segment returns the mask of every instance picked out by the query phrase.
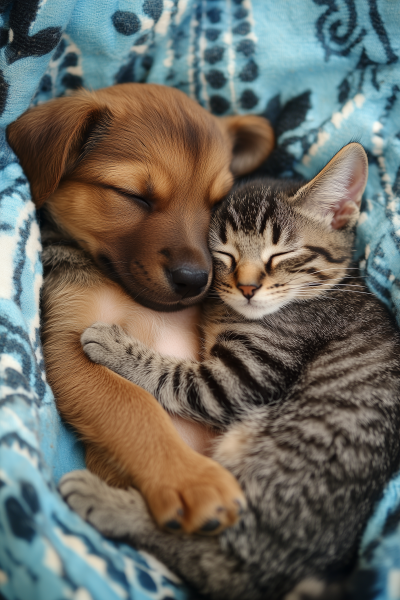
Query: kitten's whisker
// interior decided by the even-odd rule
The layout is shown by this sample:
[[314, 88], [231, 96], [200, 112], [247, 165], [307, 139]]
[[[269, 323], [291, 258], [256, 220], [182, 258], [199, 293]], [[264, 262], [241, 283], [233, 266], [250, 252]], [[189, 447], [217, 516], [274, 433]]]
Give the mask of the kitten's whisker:
[[307, 283], [303, 285], [299, 285], [299, 290], [300, 288], [319, 287], [324, 286], [337, 287], [358, 288], [365, 289], [365, 286], [356, 284], [340, 283], [333, 283], [333, 285], [332, 285], [328, 282], [317, 282], [313, 283]]
[[[296, 276], [297, 277], [292, 277], [289, 283], [293, 281], [295, 281], [303, 277], [303, 278], [312, 277], [313, 275], [317, 275], [317, 272], [313, 273], [301, 273]], [[339, 281], [343, 279], [343, 276], [339, 276], [339, 275], [336, 277], [332, 277], [328, 280], [334, 281], [332, 280], [339, 280]]]
[[[318, 287], [324, 285], [328, 285], [331, 287], [338, 285], [340, 285], [340, 283], [336, 282], [333, 279], [327, 282], [315, 281], [309, 282], [311, 281], [309, 281], [302, 283], [294, 284], [291, 282], [285, 284], [286, 288], [292, 289], [296, 289], [296, 288], [300, 289], [303, 288]], [[344, 285], [350, 285], [348, 284], [341, 284]], [[359, 286], [362, 287], [364, 286]]]
[[[336, 271], [340, 270], [336, 267], [332, 267], [330, 268], [326, 268], [318, 270], [316, 270], [310, 273], [298, 272], [296, 273], [296, 277], [293, 277], [293, 279], [296, 279], [302, 276], [310, 275], [314, 275], [319, 273], [323, 273], [327, 271], [332, 271], [332, 270]], [[351, 275], [343, 275], [342, 274], [341, 279], [345, 277], [354, 277], [354, 275], [349, 274]], [[359, 271], [359, 269], [350, 267], [345, 269], [346, 270], [354, 270]]]
[[[334, 287], [348, 287], [346, 288], [354, 287], [354, 288], [356, 287], [364, 289], [366, 287], [360, 284], [342, 283], [336, 283], [335, 282]], [[320, 285], [323, 286], [330, 285], [328, 282], [321, 282]]]
[[[319, 271], [315, 271], [317, 272], [333, 270], [343, 270], [341, 269], [348, 270], [355, 270], [359, 271], [358, 267], [328, 267], [321, 269]], [[310, 268], [312, 268], [311, 266]]]
[[[340, 290], [340, 292], [345, 292], [355, 294], [364, 294], [374, 296], [376, 295], [370, 292], [357, 291], [346, 289], [343, 290]], [[332, 289], [324, 289], [323, 291], [324, 293], [333, 292], [336, 290]]]
[[[370, 292], [355, 290], [344, 289], [338, 291], [342, 292], [362, 294], [366, 294], [374, 296], [376, 294], [374, 294]], [[327, 289], [323, 291], [334, 291], [336, 290], [331, 290]]]

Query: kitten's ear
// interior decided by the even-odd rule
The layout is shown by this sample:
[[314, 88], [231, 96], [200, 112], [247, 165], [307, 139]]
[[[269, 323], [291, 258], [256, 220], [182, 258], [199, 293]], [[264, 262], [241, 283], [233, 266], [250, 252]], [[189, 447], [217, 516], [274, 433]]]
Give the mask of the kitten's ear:
[[233, 142], [232, 159], [230, 167], [232, 174], [236, 177], [244, 175], [256, 169], [268, 156], [271, 152], [274, 146], [275, 138], [273, 130], [268, 120], [262, 117], [254, 115], [239, 115], [219, 118], [220, 125], [224, 128]]
[[301, 188], [292, 199], [295, 203], [308, 213], [321, 219], [334, 229], [338, 229], [355, 224], [358, 218], [362, 195], [366, 186], [368, 175], [368, 162], [366, 152], [359, 143], [350, 143], [340, 150], [313, 180]]

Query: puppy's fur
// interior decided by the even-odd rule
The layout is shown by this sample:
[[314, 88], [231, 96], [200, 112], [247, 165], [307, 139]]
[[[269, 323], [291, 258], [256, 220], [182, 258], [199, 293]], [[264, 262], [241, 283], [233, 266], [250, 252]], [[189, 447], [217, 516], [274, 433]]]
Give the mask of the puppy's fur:
[[[119, 324], [129, 332], [157, 348], [167, 345], [171, 354], [197, 353], [197, 305], [206, 293], [211, 280], [211, 258], [206, 244], [211, 208], [229, 191], [234, 178], [255, 169], [267, 156], [273, 147], [273, 133], [267, 121], [256, 116], [214, 117], [177, 90], [154, 85], [126, 84], [93, 92], [82, 91], [71, 97], [58, 99], [30, 110], [7, 128], [8, 139], [28, 177], [36, 207], [44, 205], [51, 227], [46, 229], [44, 260], [46, 271], [42, 305], [44, 352], [48, 379], [63, 417], [74, 426], [86, 444], [87, 466], [113, 486], [135, 485], [141, 490], [158, 524], [191, 532], [217, 521], [224, 528], [237, 519], [237, 503], [244, 497], [235, 479], [219, 465], [189, 448], [178, 435], [166, 413], [150, 394], [101, 366], [90, 362], [81, 350], [80, 337], [84, 329], [97, 321]], [[176, 273], [202, 274], [202, 283], [187, 287], [176, 281]], [[179, 328], [183, 329], [175, 349], [171, 335]], [[153, 309], [169, 314], [154, 314]]]

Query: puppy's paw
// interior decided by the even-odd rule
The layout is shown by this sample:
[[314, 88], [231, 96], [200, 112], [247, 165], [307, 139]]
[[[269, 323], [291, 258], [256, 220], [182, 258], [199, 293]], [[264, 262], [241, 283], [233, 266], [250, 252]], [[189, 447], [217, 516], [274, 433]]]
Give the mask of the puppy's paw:
[[152, 483], [144, 492], [149, 508], [157, 522], [160, 526], [174, 533], [195, 533], [203, 535], [216, 535], [237, 522], [246, 507], [246, 500], [240, 487], [233, 475], [216, 462], [194, 452], [186, 464], [182, 464], [169, 475], [168, 481]]
[[127, 361], [132, 362], [135, 347], [141, 343], [127, 335], [121, 327], [117, 325], [111, 325], [104, 323], [98, 322], [85, 330], [81, 337], [81, 342], [84, 352], [92, 361], [105, 366], [117, 372], [121, 369], [121, 361]]
[[72, 509], [104, 535], [111, 538], [129, 537], [136, 540], [141, 534], [145, 535], [148, 530], [154, 529], [154, 524], [149, 514], [144, 500], [139, 492], [133, 489], [123, 490], [111, 487], [87, 470], [77, 470], [67, 474], [60, 480], [59, 490], [63, 498]]

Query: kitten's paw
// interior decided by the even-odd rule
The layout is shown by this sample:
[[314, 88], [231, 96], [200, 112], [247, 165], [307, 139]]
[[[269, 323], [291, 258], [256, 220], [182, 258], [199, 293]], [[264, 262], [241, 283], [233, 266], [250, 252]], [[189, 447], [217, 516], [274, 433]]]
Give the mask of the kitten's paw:
[[153, 481], [148, 484], [143, 491], [150, 510], [159, 525], [174, 533], [195, 533], [203, 535], [217, 535], [226, 528], [235, 524], [242, 514], [246, 506], [246, 501], [243, 493], [237, 481], [230, 473], [215, 461], [193, 452], [187, 456], [186, 461], [174, 466], [173, 470], [166, 474], [164, 481]]
[[77, 470], [66, 474], [60, 481], [59, 490], [63, 498], [72, 509], [104, 535], [111, 538], [129, 537], [137, 541], [139, 535], [144, 535], [155, 526], [149, 514], [145, 502], [140, 493], [136, 489], [123, 490], [110, 487], [103, 481], [87, 470]]
[[127, 335], [123, 329], [117, 325], [110, 325], [105, 323], [97, 322], [83, 332], [81, 338], [81, 342], [84, 352], [92, 361], [105, 366], [119, 373], [121, 366], [121, 359], [126, 360], [127, 356], [133, 362], [134, 350], [141, 345], [141, 342]]

